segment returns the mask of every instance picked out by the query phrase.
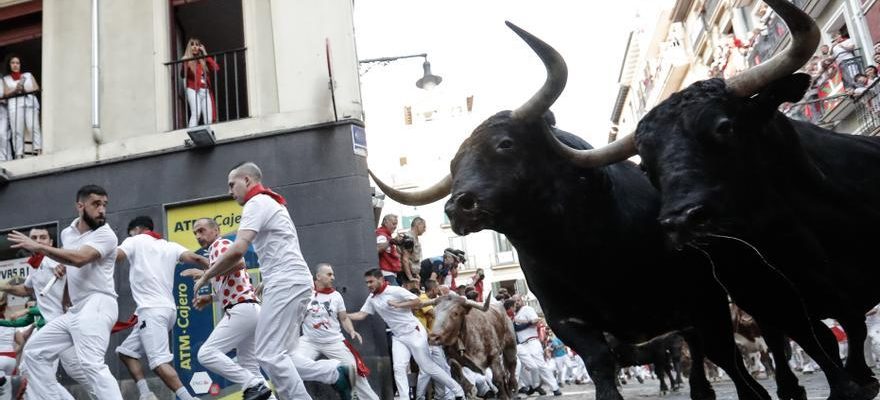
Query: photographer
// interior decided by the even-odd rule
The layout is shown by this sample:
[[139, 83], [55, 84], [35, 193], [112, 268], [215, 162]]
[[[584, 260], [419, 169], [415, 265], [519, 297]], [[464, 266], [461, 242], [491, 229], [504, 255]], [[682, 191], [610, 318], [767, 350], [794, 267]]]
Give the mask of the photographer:
[[465, 262], [465, 251], [448, 248], [444, 252], [443, 256], [429, 258], [422, 261], [420, 275], [423, 286], [425, 281], [430, 280], [436, 280], [443, 286], [450, 288], [455, 288], [455, 278], [457, 274], [458, 265]]
[[376, 235], [379, 266], [384, 278], [390, 285], [399, 286], [397, 275], [402, 271], [400, 254], [397, 248], [400, 241], [400, 235], [396, 238], [392, 236], [396, 229], [398, 224], [398, 216], [393, 214], [388, 214], [383, 217], [381, 225], [375, 231]]

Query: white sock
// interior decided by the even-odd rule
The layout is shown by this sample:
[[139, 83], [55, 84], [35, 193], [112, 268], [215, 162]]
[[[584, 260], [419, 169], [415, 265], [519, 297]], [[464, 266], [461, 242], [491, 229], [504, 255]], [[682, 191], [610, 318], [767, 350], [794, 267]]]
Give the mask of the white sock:
[[197, 400], [188, 392], [186, 388], [182, 386], [175, 393], [179, 400]]
[[139, 391], [141, 397], [144, 397], [150, 394], [151, 392], [145, 379], [142, 379], [138, 381], [137, 380], [136, 384]]

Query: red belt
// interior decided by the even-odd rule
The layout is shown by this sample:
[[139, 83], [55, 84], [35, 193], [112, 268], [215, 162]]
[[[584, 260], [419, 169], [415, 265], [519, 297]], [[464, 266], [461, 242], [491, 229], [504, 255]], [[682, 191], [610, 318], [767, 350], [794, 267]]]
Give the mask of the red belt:
[[13, 352], [0, 352], [0, 356], [3, 356], [12, 358], [16, 358], [17, 355], [16, 352], [12, 351]]

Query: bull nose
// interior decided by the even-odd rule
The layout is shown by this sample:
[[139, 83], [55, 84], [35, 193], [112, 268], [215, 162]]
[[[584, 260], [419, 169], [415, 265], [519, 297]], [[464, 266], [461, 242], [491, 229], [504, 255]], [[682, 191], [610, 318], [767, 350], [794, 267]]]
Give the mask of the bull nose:
[[688, 229], [706, 222], [706, 217], [705, 207], [701, 205], [697, 205], [689, 208], [679, 214], [669, 217], [661, 219], [660, 223], [663, 229], [668, 233], [674, 232], [683, 229]]

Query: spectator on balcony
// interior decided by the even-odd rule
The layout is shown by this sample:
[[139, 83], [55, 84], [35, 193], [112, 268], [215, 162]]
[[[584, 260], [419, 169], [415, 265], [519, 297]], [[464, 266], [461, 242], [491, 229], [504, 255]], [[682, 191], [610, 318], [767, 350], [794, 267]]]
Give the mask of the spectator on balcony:
[[3, 94], [7, 99], [7, 106], [9, 125], [13, 140], [13, 150], [16, 158], [21, 158], [24, 153], [25, 128], [31, 133], [33, 150], [36, 154], [40, 154], [42, 150], [42, 137], [40, 125], [40, 104], [34, 93], [40, 89], [38, 83], [31, 73], [22, 71], [22, 64], [20, 56], [12, 54], [6, 57], [4, 64], [8, 74], [3, 77]]
[[880, 65], [880, 51], [876, 50], [876, 44], [875, 47], [875, 53], [873, 57], [873, 60], [876, 65]]
[[868, 87], [869, 86], [873, 85], [877, 78], [877, 66], [875, 65], [870, 65], [864, 68], [863, 74], [867, 77], [868, 82], [867, 83]]
[[215, 121], [217, 113], [212, 84], [209, 73], [219, 71], [219, 66], [213, 57], [208, 57], [204, 44], [198, 39], [193, 37], [188, 40], [187, 47], [182, 58], [189, 61], [183, 63], [186, 82], [186, 97], [190, 114], [187, 127], [198, 126], [200, 118], [205, 125]]
[[866, 75], [860, 73], [855, 76], [854, 81], [854, 88], [846, 90], [850, 95], [854, 97], [858, 97], [862, 95], [867, 89], [868, 85], [868, 79]]
[[840, 32], [835, 37], [831, 49], [832, 57], [840, 70], [846, 87], [853, 87], [855, 82], [855, 77], [859, 72], [860, 67], [856, 61], [854, 52], [855, 48], [855, 44], [846, 33]]

